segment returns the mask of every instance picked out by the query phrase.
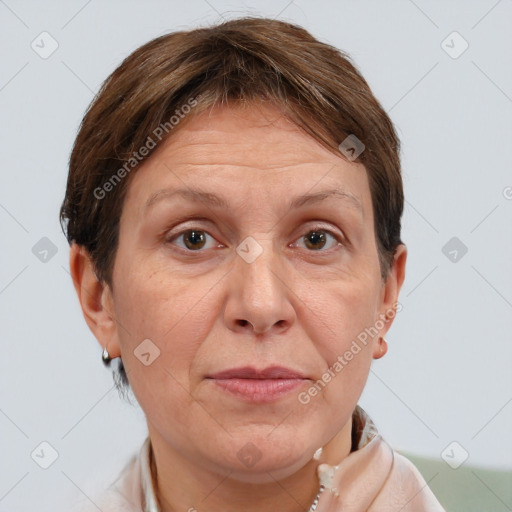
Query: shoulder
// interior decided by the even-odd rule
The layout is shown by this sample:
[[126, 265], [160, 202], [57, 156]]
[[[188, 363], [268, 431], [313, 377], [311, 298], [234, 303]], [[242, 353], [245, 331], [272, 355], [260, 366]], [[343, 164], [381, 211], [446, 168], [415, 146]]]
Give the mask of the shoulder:
[[124, 468], [115, 481], [105, 489], [96, 492], [90, 496], [82, 495], [80, 499], [71, 510], [74, 512], [98, 512], [99, 509], [103, 512], [116, 512], [120, 510], [124, 512], [142, 512], [140, 485], [140, 463], [139, 456], [134, 456]]
[[372, 504], [371, 511], [388, 512], [399, 510], [403, 512], [445, 512], [419, 471], [411, 461], [399, 453], [393, 450], [393, 461], [390, 473], [376, 499]]
[[357, 405], [354, 416], [355, 433], [360, 433], [358, 448], [353, 454], [360, 452], [359, 460], [364, 453], [372, 462], [365, 473], [367, 480], [375, 482], [376, 493], [368, 512], [395, 512], [399, 510], [403, 512], [445, 512], [419, 471], [411, 461], [392, 448], [382, 437], [370, 417], [361, 407]]

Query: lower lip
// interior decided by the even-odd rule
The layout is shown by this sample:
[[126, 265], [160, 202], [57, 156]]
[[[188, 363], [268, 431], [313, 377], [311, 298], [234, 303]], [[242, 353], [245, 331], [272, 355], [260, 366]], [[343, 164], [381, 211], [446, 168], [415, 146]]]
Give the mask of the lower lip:
[[241, 399], [249, 402], [262, 403], [274, 401], [290, 393], [300, 387], [306, 381], [303, 379], [254, 379], [230, 378], [228, 379], [214, 379], [215, 384], [224, 390]]

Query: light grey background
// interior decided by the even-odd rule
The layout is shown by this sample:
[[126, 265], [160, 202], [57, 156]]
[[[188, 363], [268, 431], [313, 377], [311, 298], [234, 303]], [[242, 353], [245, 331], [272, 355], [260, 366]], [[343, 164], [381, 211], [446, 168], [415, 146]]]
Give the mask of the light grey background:
[[[402, 309], [388, 335], [389, 353], [374, 363], [361, 403], [394, 448], [438, 458], [449, 444], [456, 440], [455, 457], [469, 453], [467, 464], [512, 469], [512, 285], [512, 122], [512, 0], [450, 1], [322, 1], [290, 0], [251, 2], [214, 0], [162, 1], [0, 1], [1, 63], [0, 67], [1, 160], [0, 217], [2, 248], [0, 271], [1, 356], [0, 365], [0, 512], [69, 510], [63, 504], [76, 495], [89, 494], [118, 472], [140, 445], [146, 433], [142, 411], [118, 397], [110, 374], [100, 363], [100, 348], [84, 322], [68, 271], [68, 246], [58, 222], [58, 210], [63, 199], [70, 149], [85, 110], [104, 79], [131, 51], [155, 36], [250, 13], [298, 22], [320, 39], [349, 52], [396, 125], [403, 144], [403, 172], [406, 200], [402, 236], [409, 249], [406, 280], [401, 295]], [[51, 240], [58, 252], [43, 263], [31, 250], [44, 236]], [[58, 49], [45, 60], [31, 48], [31, 42], [49, 50], [51, 40], [39, 35], [45, 30], [58, 42]], [[45, 440], [59, 453], [56, 462], [44, 470], [30, 457], [35, 448], [38, 463], [50, 462], [51, 450], [39, 444]], [[453, 236], [460, 245], [441, 250]], [[455, 59], [466, 40], [470, 47]], [[462, 256], [460, 242], [468, 248]]]

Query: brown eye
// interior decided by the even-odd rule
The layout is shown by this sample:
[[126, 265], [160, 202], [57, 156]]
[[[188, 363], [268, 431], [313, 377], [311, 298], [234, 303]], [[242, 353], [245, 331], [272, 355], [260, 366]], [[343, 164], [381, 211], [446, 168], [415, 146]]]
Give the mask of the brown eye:
[[[316, 251], [325, 252], [329, 249], [335, 247], [336, 245], [341, 246], [342, 244], [339, 236], [329, 230], [323, 229], [315, 229], [308, 232], [299, 239], [304, 241], [304, 247], [299, 241], [299, 246], [301, 246], [312, 251]], [[329, 238], [333, 239], [332, 240], [329, 247]]]
[[[197, 252], [205, 248], [215, 247], [215, 239], [204, 230], [196, 229], [188, 229], [177, 234], [168, 239], [167, 243], [176, 245], [186, 251], [193, 251]], [[208, 247], [208, 236], [210, 239], [210, 246]]]
[[324, 232], [320, 231], [312, 231], [307, 234], [304, 238], [307, 248], [317, 250], [324, 247], [326, 242], [326, 236]]
[[191, 250], [201, 249], [205, 244], [206, 237], [203, 231], [190, 230], [190, 231], [185, 232], [182, 236], [186, 247]]

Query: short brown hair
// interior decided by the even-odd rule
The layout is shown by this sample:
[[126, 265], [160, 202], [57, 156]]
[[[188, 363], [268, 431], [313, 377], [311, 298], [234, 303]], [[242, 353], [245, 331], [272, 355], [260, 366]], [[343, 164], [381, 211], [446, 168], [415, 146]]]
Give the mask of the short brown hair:
[[[316, 39], [300, 26], [276, 20], [250, 17], [231, 20], [211, 27], [171, 33], [148, 42], [128, 56], [106, 80], [84, 116], [71, 154], [66, 193], [60, 212], [61, 224], [69, 242], [75, 242], [88, 250], [99, 279], [112, 287], [112, 270], [118, 244], [119, 222], [128, 184], [139, 163], [150, 157], [156, 145], [171, 135], [183, 117], [189, 118], [211, 106], [233, 102], [267, 101], [279, 107], [286, 116], [326, 147], [342, 156], [338, 146], [349, 136], [355, 137], [365, 145], [358, 159], [367, 170], [375, 221], [374, 227], [382, 277], [387, 277], [397, 247], [400, 243], [401, 219], [403, 208], [403, 188], [400, 168], [399, 141], [391, 121], [346, 53]], [[191, 107], [186, 116], [185, 104]]]

